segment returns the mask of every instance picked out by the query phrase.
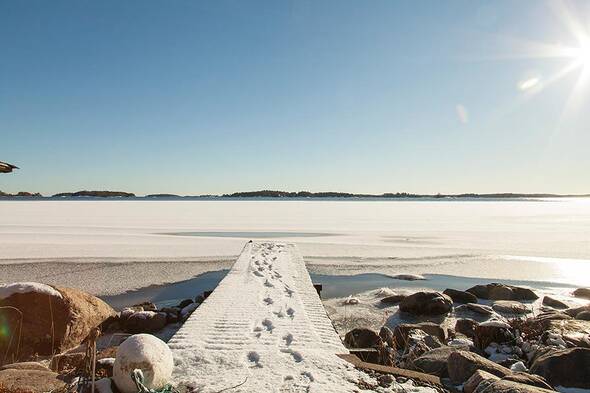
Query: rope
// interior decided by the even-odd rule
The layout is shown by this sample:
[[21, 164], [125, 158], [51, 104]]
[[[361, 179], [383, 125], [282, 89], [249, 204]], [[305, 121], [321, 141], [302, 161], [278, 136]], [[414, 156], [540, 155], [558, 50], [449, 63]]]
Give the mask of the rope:
[[143, 383], [144, 381], [144, 377], [143, 372], [139, 369], [134, 369], [130, 375], [133, 382], [135, 383], [138, 393], [179, 393], [169, 384], [165, 385], [162, 389], [150, 389], [146, 387]]

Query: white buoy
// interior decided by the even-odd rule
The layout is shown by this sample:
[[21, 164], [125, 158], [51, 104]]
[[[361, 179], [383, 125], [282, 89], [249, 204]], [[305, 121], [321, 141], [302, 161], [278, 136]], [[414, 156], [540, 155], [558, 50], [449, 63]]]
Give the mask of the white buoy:
[[130, 337], [123, 342], [118, 348], [113, 368], [113, 380], [121, 393], [137, 393], [137, 388], [131, 377], [132, 370], [139, 369], [142, 371], [144, 378], [143, 384], [148, 388], [153, 389], [160, 389], [170, 382], [171, 377], [174, 365], [172, 353], [166, 343], [152, 335], [146, 334], [138, 334]]

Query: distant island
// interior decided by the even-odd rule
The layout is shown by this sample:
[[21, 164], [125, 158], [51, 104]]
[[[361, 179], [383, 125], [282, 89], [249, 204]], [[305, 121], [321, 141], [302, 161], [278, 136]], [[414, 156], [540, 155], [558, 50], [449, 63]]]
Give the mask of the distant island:
[[[348, 198], [397, 199], [502, 199], [529, 198], [555, 198], [578, 197], [590, 197], [590, 194], [577, 194], [523, 193], [489, 193], [481, 194], [475, 193], [453, 194], [415, 194], [403, 192], [376, 194], [349, 193], [343, 192], [319, 192], [299, 191], [295, 192], [271, 190], [250, 191], [219, 195], [181, 195], [166, 193], [149, 194], [144, 196], [138, 196], [134, 193], [119, 191], [90, 191], [84, 190], [75, 192], [66, 192], [55, 194], [48, 198], [61, 199], [65, 198], [69, 199], [78, 198], [125, 198], [148, 199], [221, 199], [259, 198], [272, 199], [296, 199]], [[0, 191], [0, 198], [47, 198], [39, 193], [26, 192], [22, 191], [15, 194], [7, 193]]]
[[85, 191], [71, 192], [59, 193], [52, 196], [52, 198], [69, 197], [67, 198], [76, 197], [82, 197], [115, 198], [132, 198], [137, 196], [132, 193], [117, 191], [89, 191], [83, 190]]
[[39, 193], [35, 193], [27, 192], [22, 191], [15, 194], [6, 193], [1, 191], [0, 192], [0, 197], [10, 197], [29, 198], [38, 198], [43, 196]]

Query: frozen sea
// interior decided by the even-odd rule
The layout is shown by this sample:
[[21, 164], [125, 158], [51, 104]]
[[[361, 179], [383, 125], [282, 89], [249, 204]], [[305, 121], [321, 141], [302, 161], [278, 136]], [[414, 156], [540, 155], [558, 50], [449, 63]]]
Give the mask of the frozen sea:
[[346, 275], [372, 273], [391, 275], [403, 273], [448, 275], [452, 276], [537, 281], [590, 286], [590, 199], [562, 199], [516, 200], [194, 200], [76, 200], [0, 201], [0, 282], [32, 280], [78, 287], [100, 295], [113, 295], [135, 288], [184, 280], [204, 272], [228, 268], [248, 239], [266, 239], [297, 243], [312, 274]]

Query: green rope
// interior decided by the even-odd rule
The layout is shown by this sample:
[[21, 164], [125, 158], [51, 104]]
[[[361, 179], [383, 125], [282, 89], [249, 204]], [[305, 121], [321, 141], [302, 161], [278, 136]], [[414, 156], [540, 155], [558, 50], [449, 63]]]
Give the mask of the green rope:
[[144, 381], [144, 377], [143, 373], [141, 369], [135, 369], [131, 374], [131, 379], [135, 384], [138, 390], [138, 393], [178, 393], [170, 384], [165, 385], [162, 389], [150, 389], [146, 387], [143, 383]]

